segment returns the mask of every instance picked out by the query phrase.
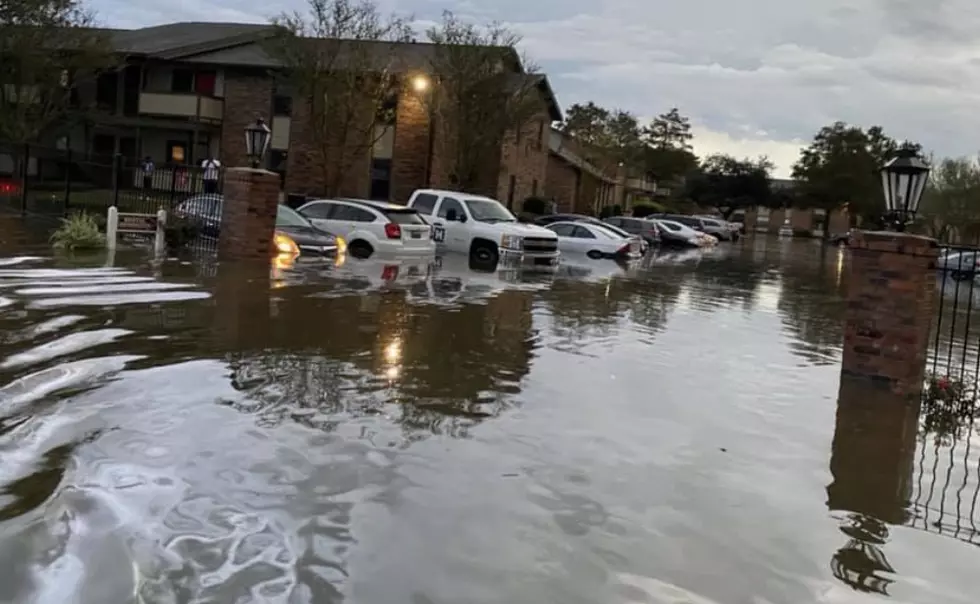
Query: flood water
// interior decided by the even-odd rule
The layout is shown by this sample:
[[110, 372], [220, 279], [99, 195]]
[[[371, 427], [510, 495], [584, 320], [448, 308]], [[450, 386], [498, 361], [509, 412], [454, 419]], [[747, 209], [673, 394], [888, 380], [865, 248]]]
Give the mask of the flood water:
[[0, 603], [348, 602], [379, 604], [647, 603], [738, 604], [889, 602], [975, 602], [979, 580], [975, 503], [980, 474], [975, 451], [904, 431], [907, 450], [873, 434], [908, 422], [890, 412], [838, 412], [843, 256], [812, 243], [758, 239], [711, 252], [661, 255], [629, 269], [595, 262], [564, 266], [558, 275], [474, 272], [459, 258], [429, 267], [373, 261], [254, 270], [174, 262], [154, 267], [141, 256], [56, 260], [18, 243], [0, 253]]

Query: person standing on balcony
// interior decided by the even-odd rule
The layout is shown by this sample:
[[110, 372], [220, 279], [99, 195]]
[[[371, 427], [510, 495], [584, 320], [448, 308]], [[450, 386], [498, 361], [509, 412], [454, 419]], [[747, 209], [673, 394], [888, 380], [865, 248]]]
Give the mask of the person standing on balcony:
[[207, 158], [202, 163], [202, 168], [204, 169], [203, 178], [204, 193], [211, 194], [218, 192], [218, 181], [220, 176], [221, 162], [214, 158]]
[[146, 156], [141, 162], [140, 167], [142, 174], [142, 199], [145, 200], [152, 190], [153, 186], [153, 174], [155, 167], [153, 160], [150, 156]]

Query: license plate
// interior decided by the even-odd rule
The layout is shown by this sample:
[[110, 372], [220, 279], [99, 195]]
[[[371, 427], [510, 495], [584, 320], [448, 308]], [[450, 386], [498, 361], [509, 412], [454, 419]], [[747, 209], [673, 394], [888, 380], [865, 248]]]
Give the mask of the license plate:
[[414, 231], [410, 233], [411, 238], [414, 239], [420, 239], [422, 235], [420, 232]]

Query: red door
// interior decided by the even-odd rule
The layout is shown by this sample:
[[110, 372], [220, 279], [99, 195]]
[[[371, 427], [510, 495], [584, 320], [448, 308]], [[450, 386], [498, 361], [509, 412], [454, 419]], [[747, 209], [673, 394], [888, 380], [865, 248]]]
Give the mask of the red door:
[[197, 94], [205, 96], [214, 96], [215, 88], [216, 73], [213, 71], [198, 71], [195, 76], [195, 89]]

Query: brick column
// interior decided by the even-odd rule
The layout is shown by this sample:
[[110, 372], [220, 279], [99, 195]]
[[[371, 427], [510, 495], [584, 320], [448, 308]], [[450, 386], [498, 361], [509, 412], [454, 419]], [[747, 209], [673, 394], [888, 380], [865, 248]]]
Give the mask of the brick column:
[[922, 388], [935, 296], [935, 267], [939, 247], [934, 239], [904, 233], [856, 231], [850, 239], [850, 273], [847, 285], [848, 291], [842, 365], [842, 376], [863, 378], [896, 394], [916, 397]]
[[247, 168], [230, 168], [225, 171], [223, 187], [224, 197], [223, 212], [219, 242], [219, 258], [223, 260], [260, 260], [268, 263], [272, 253], [272, 240], [274, 232], [279, 195], [280, 180], [278, 174], [266, 170]]

